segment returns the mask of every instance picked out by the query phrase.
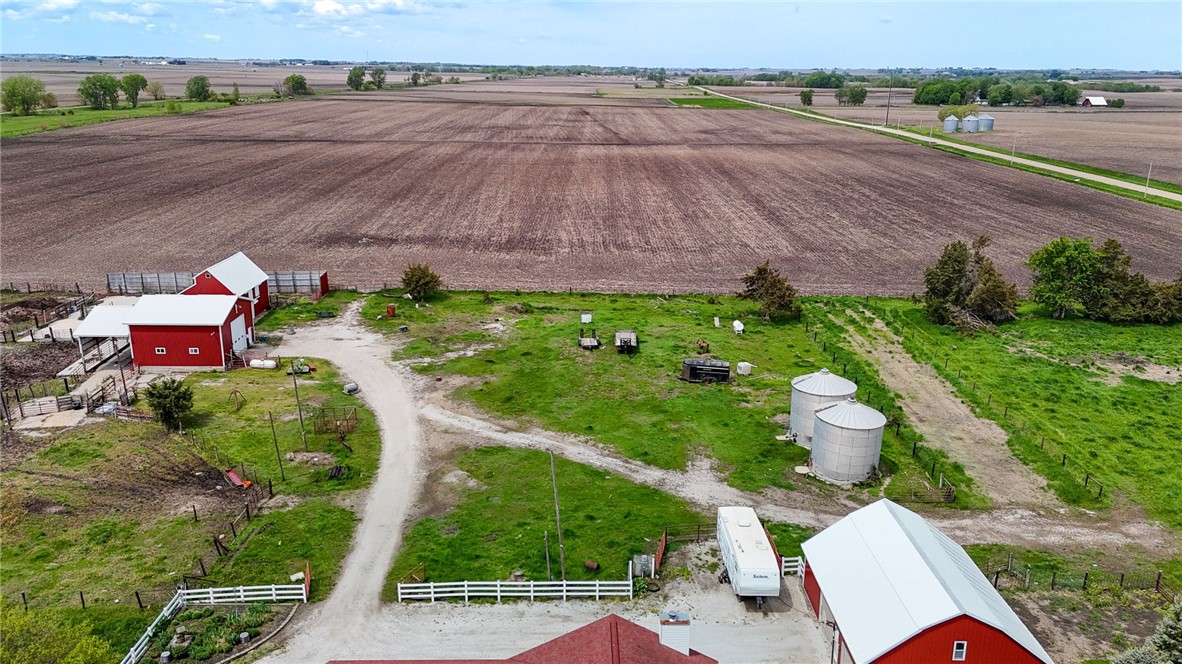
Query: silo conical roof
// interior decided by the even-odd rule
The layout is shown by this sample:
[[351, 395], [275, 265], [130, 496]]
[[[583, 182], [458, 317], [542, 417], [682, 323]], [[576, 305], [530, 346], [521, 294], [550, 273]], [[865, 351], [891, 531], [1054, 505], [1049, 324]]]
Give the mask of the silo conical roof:
[[816, 418], [827, 423], [844, 429], [869, 430], [883, 428], [888, 419], [881, 413], [875, 409], [860, 403], [855, 398], [850, 398], [844, 401], [834, 403], [816, 411]]
[[796, 377], [792, 381], [793, 388], [807, 394], [818, 396], [839, 397], [854, 394], [857, 390], [856, 384], [849, 380], [831, 373], [826, 367], [817, 372]]

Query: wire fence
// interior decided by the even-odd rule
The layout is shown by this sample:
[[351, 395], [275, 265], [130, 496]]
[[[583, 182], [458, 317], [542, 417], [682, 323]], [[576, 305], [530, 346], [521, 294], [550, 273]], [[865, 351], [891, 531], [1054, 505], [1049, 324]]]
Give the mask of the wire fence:
[[1178, 591], [1160, 570], [1139, 569], [1115, 570], [1094, 566], [1084, 569], [1074, 569], [1058, 565], [1024, 565], [1011, 554], [1007, 557], [986, 559], [978, 566], [995, 587], [1001, 589], [1010, 588], [1026, 590], [1066, 590], [1085, 591], [1089, 590], [1114, 592], [1126, 590], [1152, 590], [1171, 603], [1178, 597]]

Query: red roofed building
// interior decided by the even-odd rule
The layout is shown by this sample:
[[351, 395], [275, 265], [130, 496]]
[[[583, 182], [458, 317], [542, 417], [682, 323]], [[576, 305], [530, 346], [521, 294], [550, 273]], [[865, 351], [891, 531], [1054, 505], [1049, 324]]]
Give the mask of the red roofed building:
[[[613, 614], [507, 659], [493, 660], [489, 659], [393, 660], [337, 660], [328, 664], [502, 664], [506, 663], [539, 664], [717, 664], [717, 660], [687, 648], [688, 654], [663, 644], [658, 634], [619, 616]], [[688, 617], [683, 621], [673, 621], [668, 624], [688, 629]], [[662, 620], [662, 630], [668, 621]]]

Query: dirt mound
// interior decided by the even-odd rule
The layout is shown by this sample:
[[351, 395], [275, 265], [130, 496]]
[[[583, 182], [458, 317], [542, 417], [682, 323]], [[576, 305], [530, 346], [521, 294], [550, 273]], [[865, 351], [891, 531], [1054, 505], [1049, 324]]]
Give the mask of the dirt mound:
[[12, 343], [0, 345], [0, 373], [4, 378], [5, 389], [18, 388], [55, 377], [57, 373], [79, 358], [78, 346], [64, 342], [49, 342], [47, 343]]

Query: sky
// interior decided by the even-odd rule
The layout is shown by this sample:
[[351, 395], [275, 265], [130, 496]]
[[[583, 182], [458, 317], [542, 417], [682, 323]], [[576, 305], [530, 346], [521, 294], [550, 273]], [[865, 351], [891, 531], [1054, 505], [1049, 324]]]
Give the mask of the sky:
[[1182, 1], [1149, 2], [577, 2], [516, 0], [436, 3], [413, 0], [167, 0], [128, 3], [120, 0], [0, 0], [0, 52], [269, 59], [292, 58], [362, 61], [457, 62], [471, 64], [571, 64], [774, 69], [919, 67], [1078, 68], [1145, 70], [1182, 70]]

